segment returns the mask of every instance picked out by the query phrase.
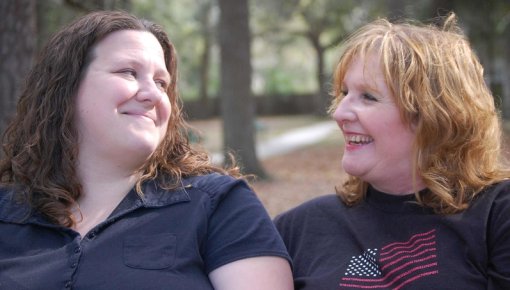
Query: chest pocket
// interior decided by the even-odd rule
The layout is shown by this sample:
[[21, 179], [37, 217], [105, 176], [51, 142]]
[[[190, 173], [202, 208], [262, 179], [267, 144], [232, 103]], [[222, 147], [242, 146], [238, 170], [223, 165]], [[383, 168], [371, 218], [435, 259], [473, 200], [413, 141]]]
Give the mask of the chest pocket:
[[123, 245], [123, 259], [125, 265], [133, 268], [146, 269], [162, 269], [170, 267], [174, 264], [176, 248], [176, 234], [164, 233], [166, 234], [161, 234], [146, 236], [132, 236], [125, 239]]

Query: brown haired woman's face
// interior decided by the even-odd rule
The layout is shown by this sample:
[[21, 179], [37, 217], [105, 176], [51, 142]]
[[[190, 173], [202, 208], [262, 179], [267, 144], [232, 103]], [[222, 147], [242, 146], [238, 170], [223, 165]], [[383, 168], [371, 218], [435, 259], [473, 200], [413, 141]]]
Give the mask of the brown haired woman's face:
[[154, 151], [163, 139], [166, 133], [168, 121], [171, 113], [170, 101], [166, 93], [170, 78], [165, 65], [163, 50], [157, 39], [150, 33], [141, 31], [123, 30], [112, 33], [99, 42], [95, 47], [93, 52], [95, 57], [87, 69], [78, 91], [76, 104], [77, 108], [76, 124], [80, 137], [79, 147], [80, 153], [107, 158], [140, 158], [144, 159]]
[[333, 115], [344, 135], [345, 147], [342, 163], [344, 169], [348, 174], [359, 177], [381, 191], [396, 194], [412, 192], [412, 162], [415, 133], [409, 126], [402, 121], [400, 113], [393, 96], [385, 82], [378, 55], [370, 54], [364, 58], [356, 57], [347, 69], [342, 85], [343, 97]]

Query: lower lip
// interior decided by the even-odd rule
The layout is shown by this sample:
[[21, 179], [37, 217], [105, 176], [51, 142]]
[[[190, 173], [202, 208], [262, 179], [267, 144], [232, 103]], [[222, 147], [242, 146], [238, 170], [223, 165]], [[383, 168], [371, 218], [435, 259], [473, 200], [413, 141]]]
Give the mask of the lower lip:
[[348, 151], [354, 151], [359, 150], [372, 143], [362, 144], [352, 144], [348, 142], [345, 145], [345, 150]]
[[129, 116], [137, 118], [146, 120], [152, 122], [150, 123], [155, 123], [153, 122], [155, 121], [150, 118], [144, 115], [132, 114], [126, 114]]

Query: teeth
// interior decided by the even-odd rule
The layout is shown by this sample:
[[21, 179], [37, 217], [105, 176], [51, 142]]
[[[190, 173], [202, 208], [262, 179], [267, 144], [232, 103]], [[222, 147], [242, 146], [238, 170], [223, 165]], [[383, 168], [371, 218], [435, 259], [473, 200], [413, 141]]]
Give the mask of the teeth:
[[348, 136], [347, 139], [349, 143], [362, 144], [366, 144], [372, 142], [373, 140], [372, 138], [368, 136], [356, 135], [350, 135], [352, 136]]

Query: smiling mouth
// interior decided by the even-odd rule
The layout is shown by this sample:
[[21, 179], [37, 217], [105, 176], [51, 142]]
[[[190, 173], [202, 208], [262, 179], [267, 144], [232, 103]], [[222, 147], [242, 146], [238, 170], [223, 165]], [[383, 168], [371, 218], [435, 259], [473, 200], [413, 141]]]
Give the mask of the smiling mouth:
[[148, 116], [144, 115], [144, 114], [128, 113], [124, 113], [124, 115], [130, 116], [132, 117], [145, 119], [154, 123], [156, 123], [155, 120], [154, 120]]
[[346, 140], [348, 144], [353, 145], [365, 145], [373, 142], [374, 141], [373, 138], [369, 137], [370, 136], [354, 135], [349, 135], [351, 136], [346, 136]]

